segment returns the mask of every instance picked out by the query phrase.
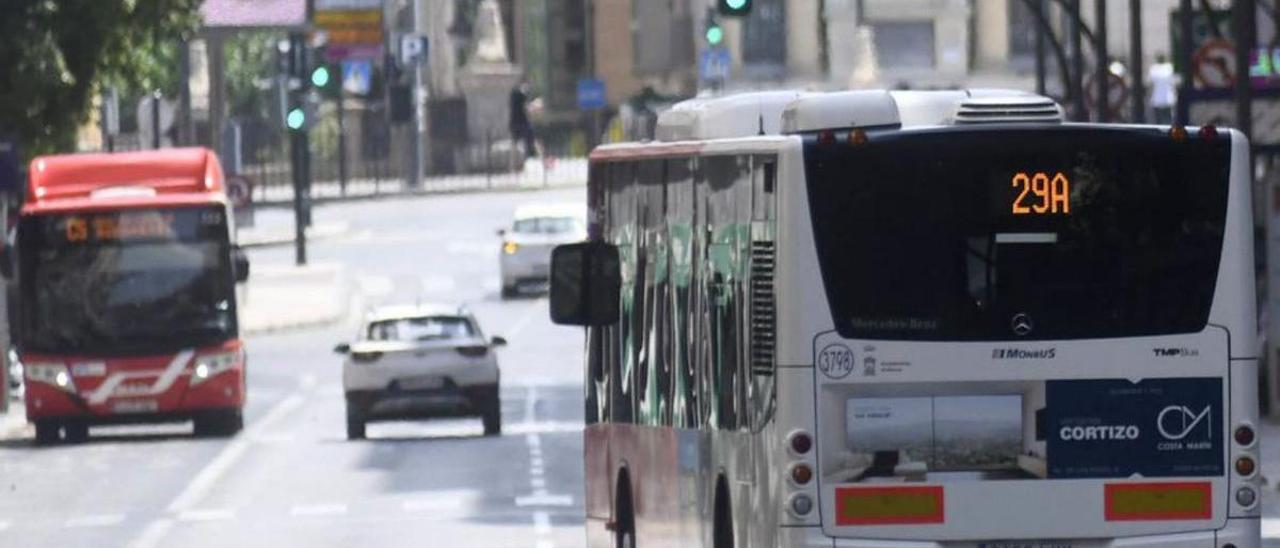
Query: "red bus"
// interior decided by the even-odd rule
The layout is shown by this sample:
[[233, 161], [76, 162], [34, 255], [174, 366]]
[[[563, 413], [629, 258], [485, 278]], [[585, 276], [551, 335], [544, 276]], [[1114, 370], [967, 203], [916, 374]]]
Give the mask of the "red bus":
[[233, 239], [233, 222], [218, 157], [207, 149], [194, 148], [114, 154], [84, 154], [38, 157], [31, 162], [27, 197], [16, 229], [14, 255], [6, 262], [20, 294], [13, 333], [25, 380], [25, 404], [28, 421], [34, 424], [37, 444], [86, 440], [90, 425], [154, 422], [193, 421], [196, 435], [230, 436], [242, 429], [245, 394], [245, 355], [237, 324], [236, 284], [248, 278], [248, 261]]

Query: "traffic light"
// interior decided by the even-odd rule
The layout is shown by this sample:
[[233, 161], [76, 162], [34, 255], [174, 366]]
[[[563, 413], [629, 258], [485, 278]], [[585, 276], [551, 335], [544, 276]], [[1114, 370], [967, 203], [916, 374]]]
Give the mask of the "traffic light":
[[724, 39], [724, 30], [714, 12], [709, 12], [705, 20], [705, 38], [708, 45], [713, 47], [720, 46]]
[[328, 87], [332, 80], [332, 77], [330, 67], [326, 65], [319, 65], [312, 70], [311, 77], [312, 84], [315, 88], [324, 89]]
[[753, 0], [717, 0], [717, 5], [719, 13], [726, 16], [732, 16], [739, 17], [748, 15], [751, 11], [753, 6]]

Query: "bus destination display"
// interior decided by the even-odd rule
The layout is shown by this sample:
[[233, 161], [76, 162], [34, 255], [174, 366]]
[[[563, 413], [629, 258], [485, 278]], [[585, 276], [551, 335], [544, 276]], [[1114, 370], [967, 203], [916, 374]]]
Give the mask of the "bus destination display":
[[214, 209], [179, 209], [146, 210], [72, 214], [45, 218], [42, 223], [46, 241], [75, 246], [96, 243], [123, 243], [137, 241], [182, 241], [201, 239], [224, 230], [225, 220], [221, 211]]
[[1067, 175], [1061, 172], [1052, 173], [1038, 172], [1017, 172], [1010, 178], [1014, 196], [1011, 202], [1011, 211], [1013, 215], [1065, 215], [1071, 213], [1070, 192], [1071, 183]]

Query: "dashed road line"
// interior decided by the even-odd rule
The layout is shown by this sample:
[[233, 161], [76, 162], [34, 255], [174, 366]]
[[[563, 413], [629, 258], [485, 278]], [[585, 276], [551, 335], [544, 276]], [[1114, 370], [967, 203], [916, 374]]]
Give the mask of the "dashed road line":
[[518, 507], [568, 507], [573, 505], [573, 498], [568, 495], [555, 495], [543, 493], [527, 496], [521, 496], [516, 498], [515, 503]]
[[123, 514], [102, 514], [76, 517], [68, 519], [64, 524], [65, 527], [70, 528], [105, 527], [116, 525], [124, 521], [125, 517]]
[[297, 517], [309, 517], [339, 515], [347, 512], [347, 506], [344, 504], [314, 504], [312, 505], [303, 505], [295, 506], [290, 509], [290, 515]]
[[549, 514], [544, 511], [536, 511], [533, 515], [535, 533], [541, 536], [549, 535], [551, 531], [551, 526]]
[[0, 520], [0, 531], [3, 531], [7, 529], [11, 526], [11, 522], [3, 520]]
[[1280, 539], [1280, 518], [1261, 518], [1261, 535], [1263, 538]]
[[215, 509], [193, 510], [195, 509], [182, 512], [177, 516], [178, 520], [184, 522], [205, 522], [229, 520], [235, 518], [235, 512], [230, 509]]

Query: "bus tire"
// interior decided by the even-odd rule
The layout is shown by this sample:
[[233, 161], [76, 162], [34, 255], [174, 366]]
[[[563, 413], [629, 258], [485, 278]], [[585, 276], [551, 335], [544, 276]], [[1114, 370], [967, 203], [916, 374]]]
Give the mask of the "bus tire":
[[87, 441], [89, 437], [89, 429], [87, 423], [80, 421], [70, 421], [63, 425], [65, 440], [69, 443], [82, 443]]
[[231, 437], [238, 433], [243, 427], [243, 413], [239, 410], [212, 413], [195, 417], [193, 421], [193, 434], [198, 437]]
[[616, 506], [615, 548], [636, 548], [636, 531], [632, 497], [629, 479], [625, 472], [619, 477]]
[[53, 421], [44, 419], [34, 421], [35, 435], [35, 444], [40, 446], [56, 444], [60, 439], [60, 425]]
[[725, 478], [721, 476], [717, 482], [715, 501], [715, 517], [713, 533], [714, 534], [713, 543], [714, 548], [735, 548], [733, 519], [731, 503]]

